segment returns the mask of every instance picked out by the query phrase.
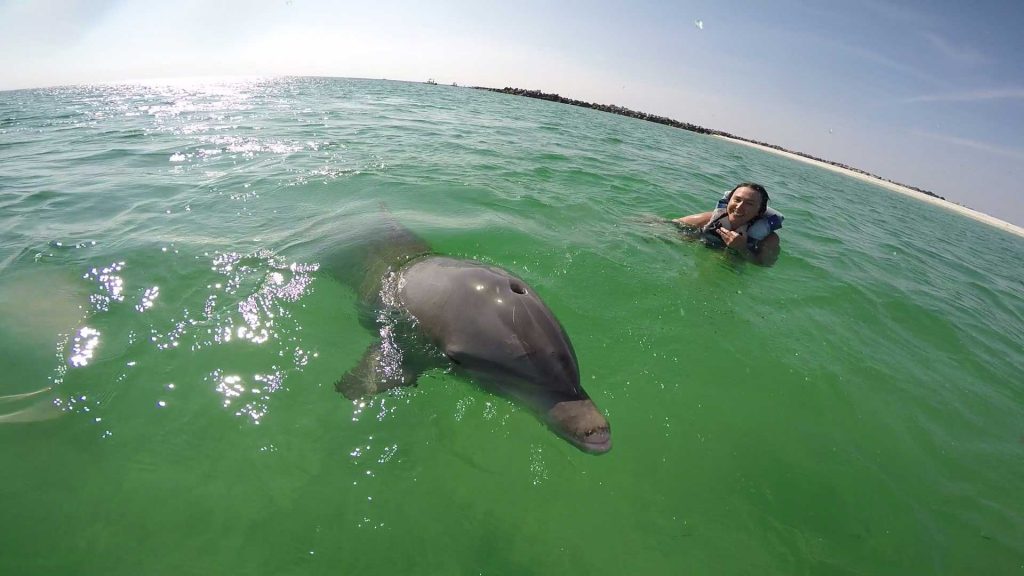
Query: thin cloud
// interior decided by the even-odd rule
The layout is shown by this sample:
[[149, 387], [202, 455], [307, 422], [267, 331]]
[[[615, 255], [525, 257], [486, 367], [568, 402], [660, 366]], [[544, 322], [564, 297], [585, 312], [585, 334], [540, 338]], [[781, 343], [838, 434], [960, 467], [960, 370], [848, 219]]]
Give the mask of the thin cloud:
[[972, 48], [958, 45], [939, 35], [931, 32], [922, 32], [922, 34], [933, 48], [947, 59], [963, 65], [979, 65], [988, 63], [989, 59], [981, 52]]
[[859, 6], [873, 13], [885, 22], [900, 23], [904, 25], [917, 27], [924, 25], [931, 26], [934, 22], [934, 17], [930, 14], [910, 7], [898, 2], [892, 3], [881, 1], [864, 0]]
[[910, 65], [894, 59], [880, 53], [860, 46], [842, 43], [836, 43], [839, 47], [847, 52], [868, 62], [879, 65], [902, 74], [913, 77], [923, 82], [936, 85], [942, 83], [939, 79], [915, 66]]
[[904, 101], [907, 103], [936, 102], [980, 102], [996, 100], [1024, 100], [1024, 88], [997, 88], [995, 89], [983, 89], [961, 92], [939, 94], [925, 95], [909, 98]]
[[932, 139], [959, 146], [1016, 159], [1024, 159], [1024, 149], [1010, 147], [1006, 147], [980, 141], [926, 131], [915, 130], [911, 132], [916, 135]]

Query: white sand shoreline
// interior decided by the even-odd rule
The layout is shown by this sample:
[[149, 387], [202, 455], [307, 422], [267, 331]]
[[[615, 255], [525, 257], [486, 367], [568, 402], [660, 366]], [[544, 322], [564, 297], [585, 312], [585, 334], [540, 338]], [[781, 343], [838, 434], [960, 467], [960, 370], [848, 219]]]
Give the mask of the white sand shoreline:
[[1001, 220], [969, 208], [919, 192], [915, 190], [850, 170], [795, 154], [741, 140], [729, 138], [723, 136], [713, 135], [713, 137], [772, 153], [798, 161], [810, 164], [860, 180], [871, 183], [891, 191], [913, 197], [919, 200], [936, 205], [1013, 234], [1024, 237], [1024, 228]]

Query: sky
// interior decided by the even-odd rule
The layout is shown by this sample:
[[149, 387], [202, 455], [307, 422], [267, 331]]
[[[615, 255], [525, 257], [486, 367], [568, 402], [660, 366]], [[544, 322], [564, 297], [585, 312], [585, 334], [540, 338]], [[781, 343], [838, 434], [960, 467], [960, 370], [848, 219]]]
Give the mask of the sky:
[[360, 2], [317, 0], [174, 0], [0, 0], [0, 90], [176, 77], [298, 75], [375, 78], [537, 89], [597, 103], [615, 104], [773, 144], [865, 170], [891, 180], [929, 190], [948, 199], [1024, 227], [1024, 1], [880, 0], [650, 0], [618, 1], [364, 0]]

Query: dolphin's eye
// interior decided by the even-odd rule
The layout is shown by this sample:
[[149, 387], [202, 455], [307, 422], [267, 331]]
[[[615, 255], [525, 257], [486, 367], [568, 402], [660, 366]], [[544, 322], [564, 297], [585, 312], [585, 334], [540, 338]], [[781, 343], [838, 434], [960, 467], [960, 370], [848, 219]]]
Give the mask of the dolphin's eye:
[[514, 281], [510, 281], [510, 288], [514, 293], [521, 294], [525, 294], [526, 290], [523, 285], [513, 280]]

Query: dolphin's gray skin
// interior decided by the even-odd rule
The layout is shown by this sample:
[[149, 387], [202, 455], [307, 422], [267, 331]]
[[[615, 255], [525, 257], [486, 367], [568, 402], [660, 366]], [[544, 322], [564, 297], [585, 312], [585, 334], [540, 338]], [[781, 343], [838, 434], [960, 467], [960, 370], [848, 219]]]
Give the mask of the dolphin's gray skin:
[[0, 424], [36, 422], [56, 418], [66, 413], [54, 404], [56, 393], [51, 385], [40, 387], [53, 370], [54, 351], [58, 349], [61, 338], [73, 333], [83, 318], [88, 300], [88, 292], [81, 283], [78, 275], [67, 270], [35, 265], [6, 267], [0, 263], [0, 335], [0, 342], [5, 354], [0, 359]]
[[[519, 401], [535, 411], [551, 429], [585, 452], [603, 453], [611, 449], [610, 429], [606, 420], [580, 385], [578, 364], [572, 345], [554, 314], [524, 281], [500, 268], [470, 260], [431, 255], [425, 244], [405, 229], [393, 223], [381, 235], [389, 241], [366, 249], [361, 263], [336, 261], [324, 267], [360, 290], [363, 320], [380, 333], [379, 342], [369, 348], [357, 366], [336, 383], [337, 390], [352, 399], [398, 386], [413, 385], [421, 372], [433, 367], [454, 364], [457, 371], [468, 373], [485, 386]], [[365, 273], [362, 279], [354, 278], [353, 269]]]

